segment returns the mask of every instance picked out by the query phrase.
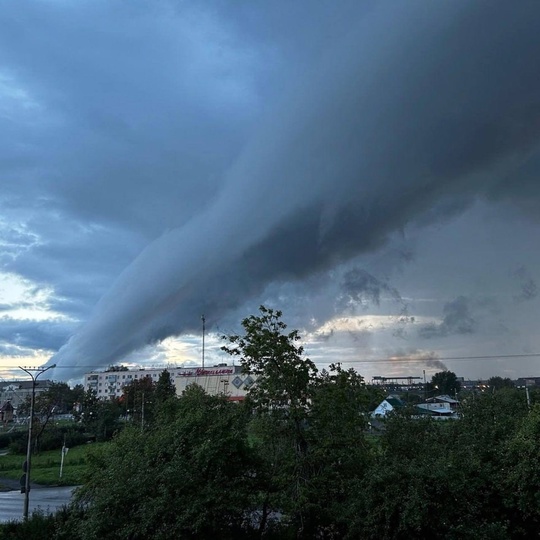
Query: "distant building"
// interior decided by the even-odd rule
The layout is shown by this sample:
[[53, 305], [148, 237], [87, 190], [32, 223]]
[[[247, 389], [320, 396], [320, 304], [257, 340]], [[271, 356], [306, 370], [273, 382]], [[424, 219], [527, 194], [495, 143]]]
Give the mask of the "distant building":
[[371, 413], [372, 418], [382, 418], [393, 411], [404, 407], [403, 401], [396, 396], [389, 396], [383, 400], [375, 410]]
[[429, 403], [422, 403], [415, 406], [415, 413], [421, 415], [428, 415], [433, 417], [446, 418], [457, 418], [457, 412], [451, 408], [450, 403], [442, 402], [431, 402]]
[[515, 382], [515, 385], [517, 388], [536, 387], [540, 386], [540, 377], [526, 377], [522, 378], [518, 378]]
[[452, 410], [456, 410], [459, 405], [459, 401], [447, 395], [441, 395], [426, 399], [426, 404], [444, 404], [448, 406]]
[[5, 401], [0, 407], [0, 423], [4, 423], [5, 424], [13, 421], [14, 411], [14, 407], [12, 406], [10, 401]]
[[[16, 410], [20, 404], [25, 402], [32, 394], [32, 380], [25, 380], [23, 381], [8, 381], [0, 382], [0, 404], [9, 401], [14, 409]], [[45, 380], [38, 380], [35, 389], [36, 396], [37, 395], [49, 389], [52, 383], [50, 380], [43, 379]]]
[[[457, 409], [459, 402], [447, 395], [441, 395], [428, 399], [426, 402], [415, 405], [411, 410], [412, 417], [428, 416], [441, 419], [452, 418], [458, 418]], [[404, 408], [405, 406], [404, 402], [396, 396], [387, 396], [371, 414], [372, 419], [377, 419], [382, 420], [389, 414], [394, 411]]]
[[255, 381], [252, 376], [242, 374], [240, 366], [229, 366], [224, 364], [205, 368], [198, 367], [166, 368], [155, 368], [121, 371], [90, 372], [84, 375], [84, 390], [94, 390], [99, 398], [105, 399], [118, 398], [123, 395], [123, 387], [131, 382], [148, 377], [156, 384], [162, 372], [167, 369], [175, 386], [177, 395], [181, 395], [184, 390], [191, 384], [198, 384], [210, 395], [224, 394], [232, 400], [244, 400], [248, 387]]
[[242, 368], [238, 366], [216, 366], [211, 368], [187, 368], [178, 371], [174, 379], [177, 395], [181, 395], [184, 390], [191, 384], [198, 384], [210, 395], [224, 394], [231, 400], [236, 401], [240, 401], [245, 398], [248, 388], [255, 382], [255, 378], [250, 375], [246, 375], [242, 373]]

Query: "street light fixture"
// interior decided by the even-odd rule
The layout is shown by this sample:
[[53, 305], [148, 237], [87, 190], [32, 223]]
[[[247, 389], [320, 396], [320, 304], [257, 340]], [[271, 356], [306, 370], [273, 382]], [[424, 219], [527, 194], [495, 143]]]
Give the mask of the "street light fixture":
[[[56, 363], [45, 368], [32, 368], [18, 367], [27, 373], [32, 378], [32, 388], [31, 401], [27, 447], [26, 460], [23, 466], [24, 475], [21, 479], [21, 487], [24, 491], [25, 499], [24, 498], [23, 519], [28, 520], [29, 500], [31, 461], [31, 444], [35, 398], [35, 390], [38, 377], [47, 371], [56, 367]], [[37, 372], [35, 375], [31, 372]]]

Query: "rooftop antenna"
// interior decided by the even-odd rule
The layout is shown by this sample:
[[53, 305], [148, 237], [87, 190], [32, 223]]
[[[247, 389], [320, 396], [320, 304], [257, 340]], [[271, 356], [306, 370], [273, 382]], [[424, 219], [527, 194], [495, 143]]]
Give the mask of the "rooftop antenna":
[[201, 317], [202, 323], [202, 368], [204, 371], [205, 361], [205, 318], [204, 313]]

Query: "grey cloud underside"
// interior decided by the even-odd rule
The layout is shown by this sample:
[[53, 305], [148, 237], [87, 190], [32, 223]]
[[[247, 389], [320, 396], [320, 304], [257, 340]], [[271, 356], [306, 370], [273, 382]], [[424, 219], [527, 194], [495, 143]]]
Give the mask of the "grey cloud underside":
[[0, 318], [0, 340], [5, 354], [11, 354], [5, 351], [17, 351], [17, 355], [21, 355], [21, 351], [27, 354], [32, 350], [39, 349], [43, 349], [52, 351], [56, 350], [64, 344], [68, 337], [75, 330], [77, 325], [58, 320], [37, 321], [33, 320], [19, 320], [5, 316]]
[[[420, 225], [463, 210], [476, 197], [521, 201], [527, 192], [529, 206], [538, 207], [537, 176], [522, 174], [537, 157], [540, 129], [540, 74], [536, 66], [540, 53], [540, 36], [537, 30], [540, 3], [503, 4], [454, 2], [450, 3], [380, 4], [362, 17], [357, 26], [326, 50], [321, 61], [310, 66], [300, 80], [292, 80], [280, 104], [271, 110], [225, 174], [222, 188], [203, 213], [152, 242], [126, 269], [96, 307], [94, 315], [53, 359], [60, 365], [108, 364], [142, 345], [197, 328], [201, 312], [216, 320], [242, 305], [244, 301], [261, 293], [270, 282], [302, 279], [384, 246], [389, 236], [413, 223]], [[448, 331], [472, 331], [474, 325], [460, 302], [446, 306], [444, 324]]]
[[534, 299], [538, 296], [538, 286], [525, 267], [521, 267], [513, 272], [513, 276], [517, 279], [519, 290], [518, 294], [514, 295], [515, 302], [530, 301]]
[[443, 308], [443, 319], [441, 323], [437, 324], [432, 324], [426, 325], [419, 330], [419, 335], [424, 338], [444, 337], [457, 334], [471, 334], [475, 332], [477, 328], [477, 322], [471, 313], [470, 300], [464, 296], [460, 296], [454, 300], [445, 304]]

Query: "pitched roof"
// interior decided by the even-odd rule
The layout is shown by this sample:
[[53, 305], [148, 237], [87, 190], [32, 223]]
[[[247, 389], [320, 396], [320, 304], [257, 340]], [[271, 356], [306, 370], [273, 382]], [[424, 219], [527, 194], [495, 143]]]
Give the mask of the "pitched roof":
[[402, 400], [395, 396], [388, 396], [385, 401], [387, 401], [394, 408], [400, 408], [404, 406], [404, 404]]

